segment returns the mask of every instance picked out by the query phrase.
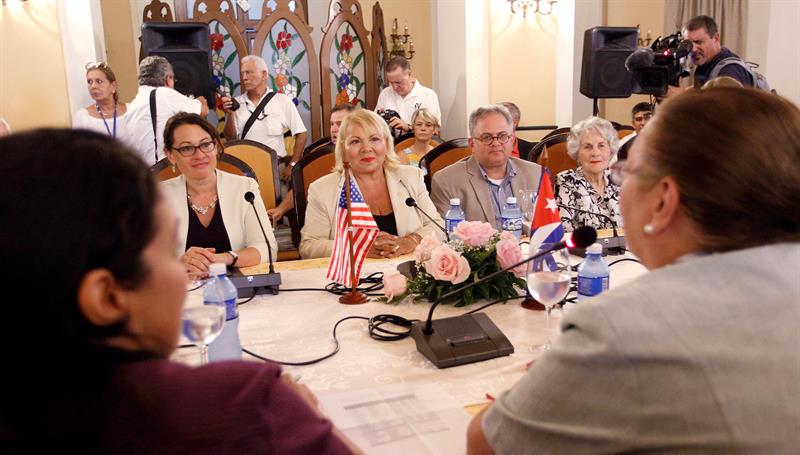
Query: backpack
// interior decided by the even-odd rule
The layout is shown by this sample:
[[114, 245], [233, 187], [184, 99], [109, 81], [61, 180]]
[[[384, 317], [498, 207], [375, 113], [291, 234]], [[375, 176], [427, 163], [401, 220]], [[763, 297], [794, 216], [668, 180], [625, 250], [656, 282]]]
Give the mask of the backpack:
[[727, 57], [718, 62], [712, 70], [709, 76], [709, 80], [718, 77], [722, 69], [729, 64], [739, 65], [749, 72], [752, 78], [754, 87], [761, 90], [771, 91], [770, 87], [765, 77], [760, 73], [754, 70], [759, 66], [752, 62], [745, 62], [736, 57]]

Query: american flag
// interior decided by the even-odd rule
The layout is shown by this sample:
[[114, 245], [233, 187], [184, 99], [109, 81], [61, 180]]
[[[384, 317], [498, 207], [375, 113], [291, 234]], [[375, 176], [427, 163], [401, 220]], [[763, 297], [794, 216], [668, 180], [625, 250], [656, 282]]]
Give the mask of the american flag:
[[[378, 227], [354, 179], [350, 179], [351, 217], [355, 277], [358, 279], [363, 262], [379, 231]], [[343, 186], [339, 199], [336, 217], [336, 231], [333, 250], [326, 277], [330, 280], [348, 287], [352, 286], [349, 259], [349, 239], [347, 233], [347, 201], [345, 184]]]

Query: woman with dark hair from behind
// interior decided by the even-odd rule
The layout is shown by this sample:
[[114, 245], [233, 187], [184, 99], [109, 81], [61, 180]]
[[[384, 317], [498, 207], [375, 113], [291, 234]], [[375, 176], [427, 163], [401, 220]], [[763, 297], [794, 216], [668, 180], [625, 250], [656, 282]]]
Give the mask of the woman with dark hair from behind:
[[90, 131], [38, 130], [1, 139], [0, 184], [0, 237], [13, 264], [4, 268], [3, 285], [7, 296], [28, 294], [29, 301], [7, 302], [0, 339], [8, 369], [0, 381], [4, 394], [0, 410], [0, 453], [148, 453], [348, 453], [356, 449], [320, 414], [309, 391], [286, 377], [276, 365], [245, 362], [222, 362], [193, 369], [167, 360], [177, 343], [188, 276], [176, 253], [176, 218], [143, 162], [119, 143]]

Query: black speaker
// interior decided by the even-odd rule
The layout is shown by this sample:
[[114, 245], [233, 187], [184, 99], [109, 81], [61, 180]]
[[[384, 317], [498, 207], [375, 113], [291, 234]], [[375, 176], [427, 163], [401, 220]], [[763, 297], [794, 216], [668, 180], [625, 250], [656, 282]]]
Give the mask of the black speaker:
[[175, 76], [175, 89], [186, 96], [204, 96], [208, 103], [210, 109], [214, 109], [215, 95], [215, 85], [213, 81], [210, 39], [210, 31], [207, 24], [191, 22], [176, 23], [146, 23], [142, 25], [142, 44], [144, 56], [161, 56], [167, 59], [172, 65]]
[[631, 75], [625, 67], [625, 60], [637, 48], [638, 28], [630, 27], [595, 27], [585, 31], [584, 38], [580, 91], [584, 95], [590, 98], [626, 98], [631, 96]]

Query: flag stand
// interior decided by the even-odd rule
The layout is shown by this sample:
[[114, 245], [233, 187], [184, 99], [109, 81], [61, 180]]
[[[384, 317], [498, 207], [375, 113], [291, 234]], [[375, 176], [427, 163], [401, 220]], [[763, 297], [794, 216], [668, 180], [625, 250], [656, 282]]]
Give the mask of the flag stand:
[[367, 303], [368, 299], [366, 295], [357, 290], [358, 282], [358, 278], [355, 274], [355, 270], [353, 252], [352, 225], [351, 214], [351, 198], [350, 187], [351, 183], [350, 176], [350, 166], [348, 161], [343, 162], [345, 178], [345, 187], [347, 211], [347, 220], [348, 250], [350, 267], [351, 283], [351, 290], [340, 297], [339, 302], [343, 304], [351, 305]]

